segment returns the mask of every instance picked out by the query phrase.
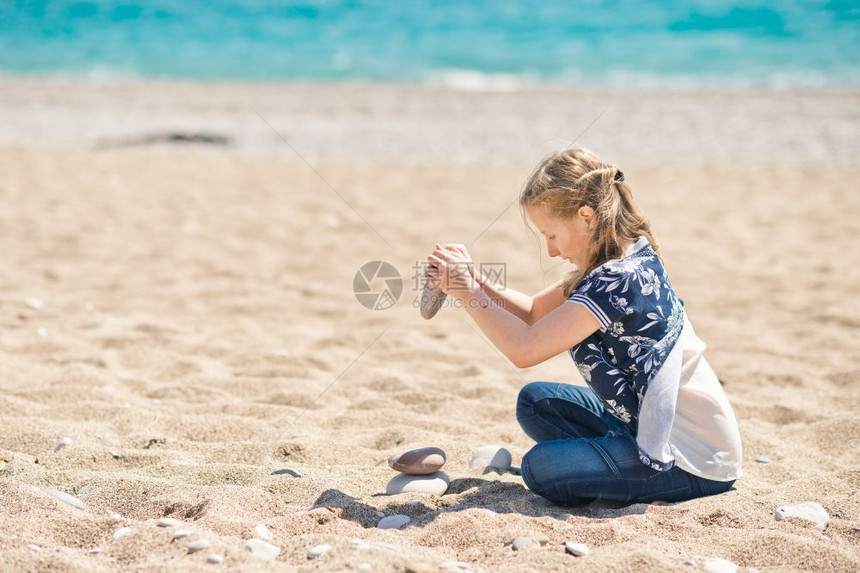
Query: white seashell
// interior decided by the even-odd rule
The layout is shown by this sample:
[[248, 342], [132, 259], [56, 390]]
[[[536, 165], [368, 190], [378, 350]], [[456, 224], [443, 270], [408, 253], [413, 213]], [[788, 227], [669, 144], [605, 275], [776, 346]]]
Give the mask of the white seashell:
[[28, 297], [25, 301], [26, 306], [32, 309], [38, 310], [43, 308], [44, 304], [42, 300], [38, 298], [34, 297]]
[[193, 534], [193, 530], [187, 529], [181, 529], [183, 530], [178, 530], [174, 531], [173, 536], [173, 540], [180, 539], [189, 536]]
[[210, 547], [210, 543], [208, 539], [198, 539], [188, 544], [187, 549], [188, 553], [194, 553]]
[[512, 541], [512, 548], [515, 552], [526, 548], [533, 544], [533, 540], [531, 538], [523, 536], [519, 536]]
[[721, 558], [708, 558], [704, 561], [703, 568], [709, 573], [736, 573], [738, 570], [738, 565], [734, 563]]
[[131, 533], [132, 529], [129, 527], [120, 527], [114, 532], [113, 537], [114, 540], [117, 540]]
[[268, 561], [274, 560], [280, 554], [280, 548], [264, 541], [257, 539], [251, 539], [245, 542], [245, 548], [253, 554], [257, 558]]
[[588, 546], [584, 544], [567, 541], [565, 544], [565, 548], [567, 552], [575, 556], [585, 556], [589, 554], [590, 550]]
[[830, 519], [828, 513], [821, 505], [816, 502], [806, 502], [790, 506], [781, 506], [774, 511], [775, 517], [778, 521], [788, 518], [796, 518], [808, 521], [814, 523], [816, 528], [823, 532], [826, 529]]
[[49, 489], [44, 491], [58, 500], [72, 506], [78, 509], [84, 509], [84, 503], [79, 499], [75, 497], [64, 492], [57, 490]]
[[69, 437], [63, 437], [57, 444], [54, 449], [55, 452], [59, 451], [65, 447], [70, 446], [73, 442], [73, 440]]
[[157, 525], [160, 527], [173, 527], [180, 526], [184, 523], [176, 518], [166, 517], [158, 520]]
[[213, 553], [214, 554], [210, 554], [207, 558], [207, 562], [211, 564], [219, 564], [223, 562], [224, 561], [224, 557], [222, 555]]
[[312, 547], [308, 551], [308, 559], [316, 559], [320, 557], [332, 549], [332, 546], [329, 544], [323, 544]]
[[463, 562], [449, 560], [444, 562], [439, 565], [440, 569], [445, 569], [459, 571], [467, 571], [470, 569], [471, 565], [467, 563]]
[[262, 523], [255, 526], [254, 530], [255, 534], [259, 539], [270, 541], [273, 537], [270, 531], [265, 524]]

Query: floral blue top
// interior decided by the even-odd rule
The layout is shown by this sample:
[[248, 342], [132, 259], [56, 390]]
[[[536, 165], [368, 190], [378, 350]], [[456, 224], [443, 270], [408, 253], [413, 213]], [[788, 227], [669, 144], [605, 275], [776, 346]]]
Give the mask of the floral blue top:
[[[649, 385], [660, 370], [679, 338], [684, 325], [683, 301], [677, 297], [670, 284], [663, 265], [645, 237], [641, 237], [623, 259], [604, 263], [585, 275], [567, 300], [583, 304], [600, 322], [601, 328], [569, 351], [582, 376], [607, 409], [626, 425], [634, 436], [638, 434], [640, 411]], [[639, 454], [643, 463], [657, 470], [665, 471], [673, 466], [674, 460], [644, 450], [640, 442]], [[658, 431], [667, 437], [674, 419], [659, 420], [658, 425], [665, 425]], [[662, 412], [674, 412], [674, 400], [670, 409]]]

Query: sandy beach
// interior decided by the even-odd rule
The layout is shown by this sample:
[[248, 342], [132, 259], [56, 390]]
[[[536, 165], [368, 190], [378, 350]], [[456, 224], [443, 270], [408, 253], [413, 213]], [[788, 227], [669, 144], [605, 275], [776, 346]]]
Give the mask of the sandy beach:
[[[311, 85], [77, 81], [6, 78], [0, 81], [0, 562], [5, 571], [115, 571], [589, 571], [700, 570], [709, 557], [762, 571], [860, 571], [860, 302], [860, 261], [851, 242], [860, 232], [860, 97], [857, 91], [610, 92], [552, 89], [482, 92], [386, 85]], [[462, 310], [445, 307], [434, 320], [423, 321], [415, 307], [414, 269], [437, 241], [464, 242], [477, 261], [505, 264], [507, 286], [533, 294], [565, 271], [526, 230], [514, 200], [532, 167], [545, 153], [575, 142], [618, 164], [653, 225], [671, 278], [740, 419], [746, 475], [725, 495], [666, 505], [593, 503], [584, 507], [556, 508], [528, 491], [517, 474], [468, 469], [472, 451], [486, 444], [503, 445], [518, 459], [533, 445], [518, 427], [513, 411], [518, 388], [535, 379], [583, 384], [567, 354], [528, 370], [514, 368], [492, 348]], [[451, 485], [444, 496], [385, 495], [390, 454], [423, 445], [444, 448]], [[356, 302], [352, 281], [360, 265], [377, 259], [391, 262], [404, 278], [404, 293], [392, 308], [373, 312]], [[804, 520], [775, 520], [777, 507], [811, 501], [823, 505], [831, 520], [823, 532]], [[280, 554], [264, 562], [244, 548], [258, 524], [266, 525]], [[407, 514], [412, 521], [401, 530], [376, 529], [381, 515]], [[512, 551], [512, 538], [541, 535], [550, 543]], [[592, 551], [581, 558], [565, 553], [564, 541], [586, 543]], [[68, 493], [83, 503], [82, 509], [60, 502], [46, 490]], [[332, 549], [313, 560], [307, 550], [322, 543]], [[207, 549], [189, 554], [188, 543], [208, 539]], [[164, 516], [184, 521], [179, 527], [158, 527]], [[212, 552], [225, 557], [222, 564], [206, 563]], [[191, 529], [191, 535], [174, 541], [176, 529]]]

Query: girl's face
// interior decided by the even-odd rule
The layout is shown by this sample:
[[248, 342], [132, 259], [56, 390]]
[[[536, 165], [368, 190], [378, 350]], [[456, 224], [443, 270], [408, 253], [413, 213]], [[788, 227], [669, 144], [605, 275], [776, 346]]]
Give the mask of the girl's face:
[[586, 264], [588, 229], [594, 215], [594, 210], [584, 205], [571, 219], [562, 219], [551, 213], [546, 205], [529, 205], [526, 209], [530, 219], [546, 239], [548, 257], [560, 257], [574, 264], [579, 268], [584, 268]]

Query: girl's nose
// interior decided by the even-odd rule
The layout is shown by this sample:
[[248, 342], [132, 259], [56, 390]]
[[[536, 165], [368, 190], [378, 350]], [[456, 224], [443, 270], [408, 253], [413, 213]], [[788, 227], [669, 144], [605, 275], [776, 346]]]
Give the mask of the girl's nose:
[[559, 255], [559, 251], [554, 247], [548, 244], [547, 246], [548, 256], [551, 258], [555, 257]]

